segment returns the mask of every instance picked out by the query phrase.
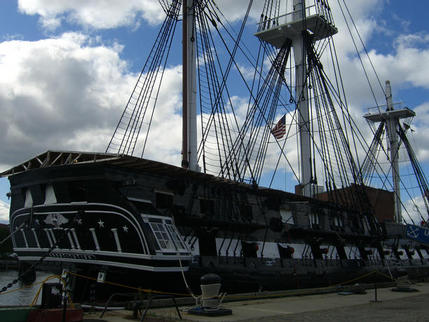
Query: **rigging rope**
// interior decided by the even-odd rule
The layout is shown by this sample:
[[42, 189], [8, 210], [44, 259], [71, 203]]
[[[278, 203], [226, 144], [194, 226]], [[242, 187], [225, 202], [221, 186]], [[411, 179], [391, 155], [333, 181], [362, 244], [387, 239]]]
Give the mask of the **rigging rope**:
[[133, 155], [138, 141], [143, 124], [146, 124], [146, 130], [142, 152], [143, 155], [149, 133], [151, 124], [159, 93], [160, 85], [162, 81], [168, 56], [170, 51], [174, 32], [176, 27], [181, 6], [181, 1], [175, 0], [170, 5], [167, 15], [161, 27], [155, 42], [146, 61], [119, 121], [108, 145], [106, 149], [106, 153], [110, 152], [112, 153]]

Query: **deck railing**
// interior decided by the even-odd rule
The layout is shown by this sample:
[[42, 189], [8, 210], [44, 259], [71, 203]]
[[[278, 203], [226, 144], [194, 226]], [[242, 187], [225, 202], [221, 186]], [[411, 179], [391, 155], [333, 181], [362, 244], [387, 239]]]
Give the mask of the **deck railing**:
[[[258, 24], [258, 32], [275, 28], [281, 25], [290, 24], [296, 21], [295, 20], [294, 16], [300, 13], [292, 8], [287, 8], [291, 11], [285, 14], [275, 17], [268, 17], [264, 15], [261, 15], [260, 21]], [[330, 24], [334, 25], [332, 13], [329, 5], [326, 0], [314, 0], [306, 2], [311, 4], [306, 6], [305, 11], [306, 17], [316, 16], [316, 15], [320, 17]]]

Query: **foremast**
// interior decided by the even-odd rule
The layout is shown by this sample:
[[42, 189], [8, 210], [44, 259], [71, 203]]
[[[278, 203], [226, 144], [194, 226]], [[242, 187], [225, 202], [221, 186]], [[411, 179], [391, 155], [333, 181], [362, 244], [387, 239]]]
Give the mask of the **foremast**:
[[400, 124], [398, 120], [415, 116], [414, 112], [407, 108], [394, 110], [390, 81], [386, 81], [386, 86], [385, 91], [387, 107], [385, 112], [381, 112], [374, 114], [369, 113], [363, 116], [368, 120], [375, 123], [381, 123], [380, 126], [386, 125], [390, 151], [390, 161], [392, 169], [392, 174], [394, 194], [394, 206], [395, 210], [394, 219], [395, 223], [402, 223], [400, 187], [399, 153], [399, 139], [398, 135]]

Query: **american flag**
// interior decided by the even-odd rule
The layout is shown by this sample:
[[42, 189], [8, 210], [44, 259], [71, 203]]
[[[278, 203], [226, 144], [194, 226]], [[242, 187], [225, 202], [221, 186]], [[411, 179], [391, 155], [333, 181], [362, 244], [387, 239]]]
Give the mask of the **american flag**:
[[272, 129], [271, 132], [276, 139], [280, 139], [285, 135], [286, 131], [285, 118], [285, 114], [277, 123]]

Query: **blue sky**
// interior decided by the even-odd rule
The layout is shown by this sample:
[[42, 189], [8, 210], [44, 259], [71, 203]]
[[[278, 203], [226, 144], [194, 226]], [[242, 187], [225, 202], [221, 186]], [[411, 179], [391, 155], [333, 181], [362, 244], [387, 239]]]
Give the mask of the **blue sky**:
[[[0, 112], [4, 116], [0, 123], [0, 172], [49, 149], [70, 150], [104, 151], [110, 135], [130, 92], [159, 26], [162, 16], [158, 1], [148, 0], [73, 1], [61, 0], [6, 0], [0, 2]], [[429, 25], [426, 15], [429, 10], [429, 3], [424, 0], [402, 1], [376, 0], [348, 1], [347, 2], [360, 29], [382, 80], [391, 79], [395, 101], [402, 101], [419, 114], [413, 125], [418, 136], [414, 140], [419, 157], [426, 168], [429, 160], [429, 83]], [[343, 31], [336, 36], [340, 42], [337, 50], [343, 52], [340, 59], [344, 66], [346, 88], [359, 113], [371, 105], [370, 101], [363, 98], [362, 90], [366, 85], [354, 78], [354, 71], [358, 69], [356, 59]], [[177, 164], [180, 127], [173, 125], [171, 139], [159, 142], [159, 149], [151, 154], [151, 158]], [[234, 24], [241, 17], [248, 2], [244, 0], [232, 1], [223, 0], [217, 2]], [[179, 55], [174, 55], [175, 59], [170, 62], [167, 78], [167, 89], [172, 97], [179, 99], [177, 74], [180, 67]], [[6, 179], [0, 179], [0, 221], [4, 219], [8, 201], [5, 194], [10, 190]], [[167, 102], [160, 102], [165, 113], [170, 116], [177, 111], [177, 106], [169, 106]], [[255, 22], [260, 13], [256, 11], [252, 13], [254, 19], [247, 29], [250, 34], [256, 30]], [[339, 28], [345, 27], [341, 17], [336, 15], [336, 23]], [[338, 0], [330, 0], [331, 6], [335, 7]], [[255, 1], [258, 7], [263, 1]]]

